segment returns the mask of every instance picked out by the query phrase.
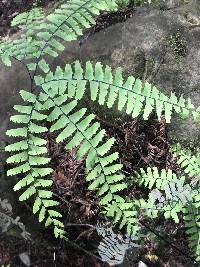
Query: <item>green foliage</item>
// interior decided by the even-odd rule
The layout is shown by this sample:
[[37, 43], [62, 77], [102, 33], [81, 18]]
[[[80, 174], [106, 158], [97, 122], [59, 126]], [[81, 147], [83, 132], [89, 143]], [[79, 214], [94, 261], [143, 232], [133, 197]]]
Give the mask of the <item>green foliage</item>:
[[38, 8], [34, 8], [28, 12], [25, 12], [21, 13], [12, 19], [11, 26], [17, 26], [28, 31], [30, 27], [31, 30], [33, 24], [44, 19], [45, 14], [43, 10], [44, 9]]
[[[149, 191], [148, 197], [129, 199], [126, 195], [126, 190], [129, 185], [123, 175], [118, 153], [113, 151], [114, 138], [108, 138], [105, 131], [95, 119], [95, 114], [90, 113], [83, 105], [84, 96], [89, 95], [90, 100], [101, 106], [118, 110], [136, 118], [140, 116], [146, 121], [152, 112], [156, 113], [159, 120], [163, 115], [168, 124], [171, 120], [174, 112], [185, 118], [192, 116], [195, 121], [199, 119], [200, 107], [195, 108], [190, 99], [179, 98], [173, 93], [169, 96], [165, 95], [157, 88], [147, 82], [143, 85], [141, 80], [131, 76], [124, 80], [120, 67], [114, 71], [108, 66], [103, 67], [100, 61], [93, 65], [89, 60], [83, 67], [78, 60], [73, 65], [68, 64], [63, 68], [58, 66], [53, 73], [44, 55], [56, 57], [60, 51], [64, 51], [64, 41], [76, 40], [82, 33], [83, 29], [90, 28], [95, 22], [95, 17], [103, 10], [112, 10], [116, 8], [117, 1], [111, 0], [73, 0], [61, 5], [45, 18], [42, 10], [37, 8], [19, 15], [13, 20], [12, 25], [18, 25], [22, 30], [21, 38], [17, 40], [3, 40], [0, 45], [0, 59], [9, 67], [12, 59], [24, 60], [28, 70], [33, 72], [31, 79], [31, 90], [35, 84], [36, 93], [23, 90], [19, 92], [23, 100], [23, 104], [15, 105], [14, 108], [18, 113], [10, 118], [15, 127], [7, 131], [8, 136], [16, 138], [16, 141], [8, 145], [5, 150], [11, 153], [7, 160], [11, 167], [8, 171], [8, 176], [14, 175], [19, 177], [18, 181], [14, 188], [15, 191], [23, 191], [18, 200], [25, 201], [29, 198], [33, 198], [33, 213], [38, 215], [39, 222], [44, 222], [46, 226], [52, 226], [56, 237], [65, 237], [64, 225], [62, 221], [62, 216], [58, 210], [59, 202], [53, 198], [51, 175], [53, 171], [49, 166], [50, 158], [48, 157], [46, 132], [54, 132], [57, 143], [64, 142], [66, 150], [77, 148], [77, 159], [84, 159], [86, 180], [90, 190], [95, 190], [99, 198], [103, 213], [121, 228], [126, 228], [128, 235], [136, 234], [141, 229], [140, 218], [145, 216], [155, 218], [162, 215], [167, 219], [172, 218], [175, 222], [179, 222], [179, 214], [184, 213], [186, 224], [186, 231], [191, 241], [191, 247], [197, 257], [200, 261], [199, 217], [200, 197], [199, 183], [193, 184], [188, 177], [199, 175], [199, 163], [198, 156], [189, 155], [183, 150], [175, 150], [178, 158], [178, 162], [184, 170], [186, 175], [181, 177], [169, 170], [159, 170], [155, 168], [140, 169], [132, 178], [131, 183]], [[42, 71], [42, 75], [38, 75], [38, 70]]]
[[191, 248], [194, 253], [194, 256], [196, 256], [196, 261], [200, 261], [200, 222], [200, 217], [199, 208], [196, 208], [195, 205], [191, 205], [186, 209], [184, 219], [186, 223], [186, 232], [189, 238], [190, 242], [189, 244]]
[[117, 68], [115, 72], [113, 73], [112, 69], [108, 66], [103, 67], [100, 62], [97, 62], [94, 67], [90, 61], [86, 62], [85, 70], [77, 60], [74, 66], [74, 72], [71, 65], [67, 64], [63, 71], [59, 66], [56, 70], [55, 73], [49, 72], [45, 79], [40, 76], [35, 77], [36, 84], [45, 88], [59, 88], [61, 94], [67, 87], [67, 94], [72, 98], [79, 100], [84, 96], [87, 86], [90, 88], [90, 100], [98, 102], [99, 105], [105, 105], [109, 108], [113, 108], [116, 105], [119, 111], [123, 111], [135, 118], [142, 114], [144, 121], [148, 119], [154, 109], [159, 120], [162, 114], [165, 114], [166, 123], [169, 123], [171, 119], [173, 111], [177, 113], [182, 117], [188, 117], [191, 113], [195, 121], [199, 118], [200, 112], [199, 108], [195, 109], [189, 97], [186, 101], [182, 96], [178, 99], [174, 93], [171, 93], [170, 97], [167, 96], [158, 90], [158, 89], [147, 82], [143, 87], [140, 79], [136, 79], [132, 76], [130, 76], [124, 81], [121, 68]]
[[119, 9], [123, 9], [128, 7], [130, 1], [128, 0], [118, 0], [117, 3]]
[[64, 4], [54, 10], [52, 14], [44, 16], [44, 12], [40, 9], [36, 8], [28, 12], [23, 13], [14, 18], [11, 25], [18, 25], [24, 29], [19, 39], [15, 40], [5, 40], [0, 43], [0, 57], [6, 66], [11, 66], [11, 60], [13, 57], [19, 60], [30, 60], [37, 59], [38, 63], [37, 65], [34, 61], [28, 64], [29, 70], [35, 70], [39, 66], [45, 73], [46, 71], [44, 57], [46, 55], [53, 57], [57, 57], [59, 52], [65, 49], [63, 42], [75, 40], [83, 33], [83, 29], [90, 28], [95, 22], [95, 17], [99, 14], [101, 10], [114, 10], [117, 6], [114, 0], [71, 0]]
[[45, 221], [45, 225], [47, 226], [51, 224], [54, 226], [54, 232], [56, 237], [64, 235], [63, 223], [58, 220], [58, 217], [62, 217], [60, 213], [56, 212], [52, 209], [59, 204], [57, 201], [53, 201], [52, 198], [53, 193], [49, 188], [53, 182], [50, 176], [53, 170], [51, 168], [45, 167], [50, 160], [46, 155], [47, 151], [46, 145], [47, 141], [39, 136], [44, 133], [49, 129], [39, 125], [38, 122], [43, 122], [47, 116], [42, 113], [40, 108], [43, 103], [44, 106], [45, 101], [41, 94], [37, 97], [33, 94], [23, 90], [19, 92], [25, 102], [25, 108], [21, 105], [14, 108], [18, 110], [19, 115], [11, 116], [11, 121], [17, 124], [23, 124], [23, 127], [11, 129], [6, 132], [8, 136], [20, 137], [20, 140], [6, 147], [5, 150], [9, 152], [15, 152], [15, 154], [7, 158], [7, 163], [17, 164], [17, 166], [7, 171], [7, 175], [18, 175], [22, 173], [26, 176], [17, 182], [14, 188], [15, 192], [23, 189], [24, 191], [19, 198], [20, 202], [29, 199], [30, 197], [34, 197], [33, 212], [34, 214], [38, 213], [39, 220], [40, 222]]
[[179, 144], [177, 144], [171, 147], [171, 151], [176, 158], [177, 156], [177, 162], [188, 176], [191, 177], [196, 176], [198, 181], [198, 176], [200, 172], [200, 154], [198, 150], [196, 153], [196, 155], [193, 155], [190, 149], [185, 149]]
[[99, 236], [101, 236], [103, 239], [100, 243], [98, 247], [98, 252], [101, 257], [102, 261], [109, 263], [109, 265], [118, 265], [122, 263], [124, 259], [126, 251], [131, 248], [135, 248], [139, 247], [135, 242], [137, 238], [133, 237], [135, 236], [130, 236], [126, 235], [125, 239], [121, 234], [116, 234], [114, 233], [112, 228], [109, 227], [109, 228], [103, 225], [97, 225], [95, 228]]
[[150, 191], [148, 200], [141, 202], [141, 209], [145, 210], [147, 216], [157, 218], [159, 213], [163, 213], [164, 217], [167, 219], [172, 218], [177, 224], [179, 221], [179, 214], [183, 212], [186, 225], [186, 231], [191, 241], [191, 248], [192, 248], [197, 261], [199, 261], [200, 251], [200, 225], [199, 221], [200, 217], [199, 213], [200, 201], [200, 188], [198, 183], [194, 188], [191, 182], [183, 176], [179, 178], [177, 175], [170, 170], [167, 171], [163, 169], [159, 172], [157, 168], [148, 168], [147, 170], [141, 169], [137, 176], [137, 182], [140, 185], [144, 185], [150, 189], [154, 189]]

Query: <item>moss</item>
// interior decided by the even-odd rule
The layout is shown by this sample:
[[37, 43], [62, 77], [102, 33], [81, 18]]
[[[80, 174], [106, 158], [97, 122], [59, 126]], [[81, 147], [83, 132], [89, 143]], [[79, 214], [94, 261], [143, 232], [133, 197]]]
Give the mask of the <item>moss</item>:
[[188, 51], [187, 48], [187, 43], [183, 35], [179, 29], [177, 29], [177, 31], [175, 33], [171, 34], [167, 37], [167, 42], [170, 49], [174, 55], [177, 62], [178, 63], [180, 63], [181, 59], [186, 56]]

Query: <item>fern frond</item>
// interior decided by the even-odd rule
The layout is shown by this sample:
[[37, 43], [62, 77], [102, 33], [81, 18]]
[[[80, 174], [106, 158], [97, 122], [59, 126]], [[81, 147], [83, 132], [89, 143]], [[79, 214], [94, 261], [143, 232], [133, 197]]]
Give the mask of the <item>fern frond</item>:
[[47, 226], [51, 224], [54, 226], [54, 232], [56, 237], [64, 237], [64, 225], [57, 219], [63, 215], [53, 210], [58, 204], [58, 202], [52, 200], [52, 191], [49, 190], [53, 182], [50, 176], [53, 170], [45, 166], [51, 160], [46, 156], [47, 150], [46, 145], [47, 141], [39, 136], [40, 134], [46, 132], [47, 128], [38, 124], [39, 121], [43, 122], [47, 116], [41, 113], [40, 108], [46, 103], [41, 99], [45, 99], [42, 93], [36, 96], [31, 93], [22, 90], [20, 93], [24, 101], [30, 104], [14, 106], [15, 108], [20, 114], [11, 117], [11, 121], [17, 124], [19, 123], [25, 126], [21, 128], [13, 129], [7, 131], [7, 135], [16, 137], [21, 139], [5, 148], [6, 151], [15, 152], [15, 154], [7, 158], [7, 163], [12, 164], [18, 163], [17, 167], [12, 168], [8, 170], [7, 175], [12, 175], [25, 174], [24, 178], [20, 179], [14, 187], [15, 192], [16, 191], [24, 189], [24, 191], [19, 198], [20, 201], [28, 200], [31, 196], [35, 198], [33, 206], [33, 212], [38, 213], [39, 221], [46, 221], [45, 225]]
[[185, 205], [188, 203], [192, 201], [192, 195], [193, 197], [192, 189], [189, 184], [185, 184], [185, 178], [184, 176], [176, 180], [174, 180], [170, 182], [163, 187], [163, 189], [165, 196], [162, 195], [162, 194], [157, 188], [151, 191], [151, 195], [155, 202], [157, 199], [159, 203], [165, 205], [166, 202], [172, 202], [176, 201], [177, 202], [179, 201], [183, 204], [181, 205]]
[[193, 193], [192, 188], [188, 185], [190, 184], [185, 184], [185, 177], [181, 177], [181, 178], [170, 182], [164, 186], [162, 190], [164, 193], [157, 189], [152, 190], [150, 193], [150, 198], [152, 205], [152, 209], [157, 209], [161, 212], [163, 212], [164, 216], [166, 219], [171, 218], [177, 223], [179, 222], [179, 218], [178, 215], [180, 212], [184, 212], [185, 207], [186, 207], [192, 203], [193, 199]]
[[200, 216], [199, 209], [192, 205], [190, 205], [186, 210], [185, 214], [184, 219], [186, 223], [185, 228], [186, 226], [186, 232], [190, 241], [189, 245], [190, 245], [192, 251], [194, 256], [196, 257], [196, 261], [199, 262], [200, 262]]
[[102, 259], [102, 261], [109, 263], [110, 266], [114, 265], [118, 265], [122, 263], [124, 259], [125, 255], [127, 249], [132, 248], [137, 248], [140, 246], [135, 243], [136, 237], [130, 236], [123, 237], [119, 234], [115, 234], [111, 228], [106, 227], [102, 225], [99, 225], [95, 227], [99, 236], [103, 238], [98, 247], [98, 252]]
[[137, 207], [137, 203], [133, 201], [127, 202], [122, 198], [118, 196], [116, 197], [115, 197], [111, 204], [108, 204], [106, 208], [106, 216], [107, 216], [113, 219], [113, 223], [115, 224], [119, 224], [119, 228], [121, 229], [125, 227], [126, 227], [127, 233], [130, 235], [135, 235], [139, 230], [140, 229], [139, 225], [138, 216], [139, 216]]
[[52, 57], [58, 56], [58, 52], [63, 51], [64, 49], [63, 41], [70, 41], [75, 40], [82, 34], [82, 30], [90, 27], [95, 24], [95, 17], [99, 14], [101, 10], [113, 10], [117, 8], [116, 0], [71, 0], [57, 8], [50, 15], [44, 16], [44, 12], [40, 9], [36, 8], [28, 12], [20, 14], [13, 19], [12, 25], [18, 25], [26, 29], [22, 34], [20, 39], [12, 41], [13, 40], [6, 40], [0, 43], [0, 56], [2, 60], [7, 66], [11, 66], [11, 56], [19, 60], [31, 59], [38, 58], [37, 63], [32, 62], [27, 65], [30, 70], [36, 70], [38, 66], [43, 70], [44, 64], [44, 55], [48, 55]]
[[171, 151], [173, 154], [173, 155], [177, 157], [177, 162], [188, 176], [190, 177], [197, 176], [200, 172], [200, 158], [197, 152], [197, 155], [192, 155], [192, 153], [189, 149], [185, 149], [179, 144], [177, 144], [171, 147]]
[[146, 211], [146, 215], [149, 216], [157, 217], [158, 213], [159, 212], [163, 213], [166, 219], [171, 218], [177, 223], [179, 222], [178, 214], [185, 211], [185, 207], [193, 203], [195, 196], [197, 199], [196, 192], [194, 192], [189, 184], [187, 184], [184, 176], [180, 177], [180, 178], [170, 170], [167, 171], [163, 168], [159, 174], [157, 167], [152, 168], [147, 168], [147, 170], [141, 169], [139, 173], [137, 173], [137, 177], [139, 185], [143, 185], [150, 189], [155, 188], [150, 192], [148, 202], [141, 203], [141, 207]]
[[[137, 79], [130, 75], [126, 81], [124, 81], [120, 67], [116, 70], [114, 74], [109, 66], [104, 67], [98, 62], [93, 66], [90, 61], [86, 63], [85, 72], [80, 63], [77, 60], [73, 69], [71, 65], [67, 64], [64, 71], [58, 67], [55, 73], [49, 73], [45, 79], [40, 76], [35, 77], [36, 84], [41, 86], [44, 88], [60, 88], [61, 93], [66, 93], [70, 97], [79, 100], [84, 96], [87, 86], [89, 86], [91, 100], [96, 101], [101, 105], [107, 105], [108, 108], [112, 108], [116, 104], [119, 110], [124, 110], [127, 114], [131, 114], [135, 118], [142, 114], [144, 119], [148, 119], [152, 111], [155, 110], [159, 120], [164, 112], [167, 124], [170, 122], [173, 110], [183, 116], [189, 116], [190, 110], [193, 115], [194, 119], [197, 119], [197, 113], [200, 115], [198, 108], [195, 110], [190, 98], [186, 101], [182, 96], [178, 99], [172, 92], [170, 97], [169, 97], [160, 92], [158, 89], [147, 82], [143, 87], [141, 80]], [[62, 82], [62, 86], [58, 85]]]
[[17, 16], [12, 19], [11, 24], [12, 27], [17, 26], [23, 29], [25, 29], [29, 30], [29, 27], [33, 25], [34, 22], [40, 21], [44, 19], [45, 14], [42, 8], [40, 8], [34, 7], [36, 8], [32, 8], [30, 11], [21, 13], [17, 15]]
[[139, 184], [139, 185], [143, 185], [148, 188], [151, 189], [154, 187], [156, 187], [158, 189], [163, 190], [165, 186], [169, 184], [171, 182], [178, 179], [175, 173], [171, 172], [173, 171], [169, 169], [169, 170], [162, 169], [161, 171], [158, 171], [157, 167], [153, 167], [153, 168], [148, 167], [145, 171], [142, 167], [140, 170], [137, 174], [136, 177]]
[[57, 142], [67, 141], [66, 149], [78, 148], [77, 155], [77, 159], [86, 158], [86, 165], [87, 175], [86, 180], [91, 183], [89, 187], [90, 190], [98, 189], [98, 195], [102, 197], [101, 204], [104, 205], [111, 202], [116, 192], [120, 191], [127, 187], [125, 182], [124, 184], [124, 176], [120, 172], [122, 165], [114, 163], [118, 158], [118, 153], [110, 153], [110, 150], [115, 140], [114, 138], [108, 139], [104, 144], [105, 130], [100, 130], [100, 124], [93, 121], [95, 117], [94, 114], [86, 115], [87, 108], [83, 108], [75, 111], [77, 103], [76, 100], [69, 102], [63, 102], [67, 99], [68, 95], [55, 96], [55, 92], [45, 88], [45, 90], [53, 104], [52, 110], [48, 117], [48, 120], [53, 122], [50, 131], [60, 131], [56, 139]]

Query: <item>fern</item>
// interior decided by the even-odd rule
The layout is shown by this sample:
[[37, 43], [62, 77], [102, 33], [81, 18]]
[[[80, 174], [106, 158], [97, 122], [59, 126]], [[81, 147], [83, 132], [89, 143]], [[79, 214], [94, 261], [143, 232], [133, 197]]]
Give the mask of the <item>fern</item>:
[[[190, 185], [185, 177], [179, 177], [170, 170], [160, 170], [153, 168], [142, 169], [135, 175], [133, 183], [137, 182], [139, 186], [148, 188], [150, 191], [148, 199], [130, 199], [123, 195], [124, 191], [128, 186], [122, 173], [122, 164], [118, 163], [119, 157], [118, 153], [113, 151], [114, 138], [107, 138], [106, 133], [95, 120], [95, 114], [90, 114], [85, 107], [80, 106], [81, 101], [89, 91], [90, 99], [100, 105], [118, 109], [135, 118], [141, 116], [146, 121], [154, 110], [159, 120], [163, 114], [168, 124], [171, 120], [174, 111], [184, 118], [192, 115], [195, 121], [200, 117], [200, 107], [195, 108], [190, 99], [178, 98], [173, 92], [169, 97], [147, 82], [143, 84], [140, 79], [130, 76], [125, 80], [119, 67], [113, 72], [109, 66], [103, 67], [98, 61], [94, 66], [89, 60], [83, 68], [78, 60], [74, 65], [67, 64], [64, 69], [58, 66], [53, 74], [45, 56], [55, 57], [65, 49], [64, 42], [75, 40], [82, 34], [83, 30], [91, 27], [95, 22], [95, 17], [103, 10], [113, 10], [117, 6], [115, 0], [73, 0], [61, 5], [45, 18], [43, 10], [36, 8], [28, 12], [23, 13], [13, 19], [12, 25], [21, 27], [21, 38], [17, 40], [3, 40], [0, 44], [0, 58], [7, 66], [11, 66], [11, 59], [24, 60], [31, 79], [31, 91], [34, 81], [37, 89], [37, 95], [23, 90], [19, 91], [25, 104], [13, 106], [18, 114], [11, 116], [11, 120], [14, 124], [21, 125], [7, 131], [8, 136], [17, 138], [16, 142], [7, 146], [5, 150], [12, 153], [7, 159], [7, 163], [15, 166], [8, 170], [8, 174], [21, 177], [14, 188], [15, 191], [24, 190], [19, 198], [21, 202], [33, 197], [33, 213], [37, 215], [40, 222], [44, 222], [46, 226], [53, 226], [55, 237], [65, 237], [64, 225], [61, 220], [63, 216], [56, 210], [59, 203], [53, 199], [51, 174], [53, 170], [48, 167], [50, 159], [47, 155], [47, 142], [43, 135], [48, 131], [57, 133], [56, 141], [64, 143], [67, 150], [77, 148], [77, 159], [85, 158], [86, 176], [90, 190], [96, 190], [104, 215], [112, 218], [114, 223], [119, 225], [120, 229], [126, 227], [128, 235], [136, 234], [140, 229], [140, 217], [144, 216], [156, 218], [162, 213], [165, 218], [173, 218], [175, 222], [179, 222], [179, 212], [185, 213], [186, 231], [191, 241], [191, 247], [200, 262], [199, 229], [199, 218], [200, 196], [199, 183], [194, 187]], [[178, 162], [184, 170], [187, 176], [195, 176], [199, 174], [199, 155], [193, 156], [183, 151], [175, 152], [179, 158]], [[111, 239], [106, 239], [100, 250], [104, 253], [107, 261], [111, 260], [109, 252], [105, 253], [105, 249], [111, 244], [118, 250], [118, 245], [112, 241], [113, 234]], [[123, 257], [126, 249], [124, 245], [121, 253], [115, 262], [119, 262]], [[46, 122], [50, 122], [51, 127], [47, 130]], [[42, 76], [38, 75], [38, 69], [42, 70]]]
[[185, 207], [190, 203], [191, 203], [193, 199], [192, 196], [193, 195], [191, 187], [187, 184], [184, 184], [185, 180], [185, 177], [180, 177], [183, 179], [173, 181], [163, 187], [164, 194], [159, 190], [157, 188], [151, 191], [150, 195], [150, 199], [152, 202], [152, 209], [157, 209], [163, 213], [166, 219], [171, 218], [177, 223], [179, 222], [179, 218], [178, 215], [180, 212], [184, 212]]
[[179, 214], [183, 212], [186, 225], [186, 232], [189, 236], [191, 247], [193, 251], [196, 256], [196, 260], [199, 261], [200, 249], [200, 222], [199, 224], [200, 217], [199, 213], [200, 201], [200, 191], [198, 188], [195, 190], [188, 184], [186, 178], [183, 176], [179, 178], [170, 170], [167, 171], [163, 169], [159, 174], [158, 168], [148, 168], [146, 172], [143, 168], [139, 171], [137, 175], [137, 181], [140, 185], [144, 185], [150, 189], [155, 188], [150, 191], [149, 198], [147, 201], [140, 201], [141, 205], [140, 208], [144, 210], [147, 216], [156, 218], [158, 217], [158, 213], [162, 213], [166, 219], [171, 218], [177, 223], [179, 222]]
[[126, 188], [126, 184], [123, 182], [124, 176], [119, 172], [122, 168], [122, 164], [116, 164], [115, 162], [118, 158], [118, 153], [109, 153], [110, 150], [115, 140], [114, 138], [108, 139], [104, 144], [105, 130], [100, 130], [100, 124], [93, 121], [96, 115], [92, 114], [86, 115], [87, 108], [83, 108], [75, 111], [77, 105], [77, 101], [75, 100], [66, 104], [66, 100], [68, 99], [68, 95], [64, 94], [60, 96], [56, 93], [60, 92], [60, 88], [54, 87], [50, 91], [46, 86], [45, 90], [50, 100], [52, 111], [46, 119], [54, 123], [53, 124], [50, 129], [51, 132], [57, 131], [61, 131], [55, 140], [58, 142], [62, 142], [67, 140], [66, 149], [72, 149], [78, 146], [77, 158], [79, 159], [85, 157], [86, 161], [86, 169], [88, 174], [86, 178], [87, 181], [92, 182], [89, 187], [90, 190], [99, 189], [98, 195], [102, 197], [101, 204], [105, 204], [111, 201], [115, 195], [116, 192]]
[[151, 191], [151, 194], [154, 199], [154, 201], [158, 200], [159, 204], [167, 205], [166, 204], [167, 202], [176, 201], [182, 201], [180, 202], [184, 205], [191, 201], [192, 201], [192, 189], [189, 184], [185, 184], [185, 177], [180, 177], [182, 178], [173, 181], [165, 185], [163, 189], [165, 196], [163, 196], [159, 190], [157, 188]]
[[200, 172], [200, 160], [199, 151], [197, 151], [196, 155], [192, 155], [192, 153], [189, 149], [185, 149], [179, 144], [177, 144], [173, 146], [172, 145], [171, 150], [172, 154], [177, 157], [177, 162], [188, 176], [191, 177], [195, 176], [198, 177], [198, 175]]
[[28, 60], [36, 58], [38, 63], [32, 62], [27, 64], [29, 70], [35, 70], [39, 67], [42, 71], [47, 72], [46, 66], [46, 62], [43, 57], [47, 55], [51, 57], [57, 57], [59, 52], [64, 50], [65, 48], [62, 41], [69, 41], [76, 40], [82, 33], [82, 29], [86, 29], [91, 27], [91, 25], [95, 24], [95, 17], [99, 14], [101, 10], [114, 10], [117, 6], [114, 0], [71, 0], [54, 10], [52, 14], [47, 15], [45, 19], [44, 12], [40, 9], [34, 9], [29, 12], [22, 13], [12, 20], [12, 26], [18, 25], [26, 29], [21, 35], [20, 39], [13, 41], [8, 39], [0, 43], [0, 56], [5, 65], [11, 66], [11, 57], [15, 58], [19, 60]]
[[23, 127], [11, 129], [7, 131], [7, 135], [21, 138], [16, 142], [8, 146], [4, 149], [10, 152], [14, 152], [16, 153], [7, 159], [7, 163], [14, 164], [19, 163], [18, 166], [8, 170], [7, 175], [18, 175], [22, 173], [26, 175], [24, 178], [18, 181], [14, 188], [15, 191], [22, 189], [26, 189], [25, 190], [18, 200], [23, 201], [28, 200], [31, 196], [35, 196], [33, 208], [33, 212], [34, 214], [38, 213], [39, 219], [40, 222], [45, 221], [46, 226], [53, 224], [54, 228], [54, 232], [56, 237], [65, 235], [63, 229], [64, 225], [60, 221], [61, 214], [54, 210], [54, 207], [60, 204], [56, 201], [52, 200], [52, 191], [48, 189], [53, 183], [52, 179], [48, 176], [52, 173], [52, 169], [44, 166], [50, 161], [50, 158], [46, 157], [47, 150], [46, 145], [47, 141], [39, 136], [47, 131], [47, 128], [39, 125], [38, 122], [44, 121], [47, 117], [41, 111], [43, 106], [45, 103], [45, 97], [42, 93], [37, 97], [29, 92], [21, 90], [20, 93], [22, 98], [28, 104], [13, 106], [20, 113], [17, 115], [11, 116], [11, 121], [17, 124], [23, 124]]
[[106, 262], [110, 265], [117, 265], [122, 263], [124, 259], [126, 251], [130, 248], [138, 248], [139, 246], [134, 241], [138, 238], [131, 236], [127, 236], [124, 238], [119, 234], [114, 234], [113, 229], [102, 225], [97, 225], [96, 228], [98, 235], [102, 237], [103, 239], [100, 243], [98, 247], [98, 252], [102, 259], [102, 261]]
[[126, 230], [129, 235], [134, 235], [139, 231], [140, 227], [138, 221], [139, 216], [136, 203], [135, 204], [133, 200], [129, 202], [118, 196], [111, 204], [107, 205], [106, 210], [106, 212], [105, 212], [107, 216], [113, 219], [113, 223], [115, 224], [119, 224], [119, 228], [121, 229], [125, 227], [126, 225]]
[[21, 13], [12, 19], [11, 25], [12, 27], [16, 26], [20, 27], [20, 28], [28, 31], [29, 29], [31, 30], [33, 24], [45, 19], [44, 18], [45, 14], [42, 8], [33, 8], [33, 9], [27, 12], [25, 12]]
[[24, 224], [20, 221], [20, 217], [13, 218], [13, 212], [11, 204], [9, 203], [7, 199], [0, 199], [0, 228], [2, 233], [8, 232], [10, 229], [11, 228], [14, 226], [18, 227], [21, 231], [21, 236], [25, 239], [27, 240], [30, 239], [30, 233], [27, 232]]
[[[143, 88], [141, 80], [135, 78], [131, 76], [124, 82], [121, 70], [120, 68], [116, 69], [115, 74], [114, 74], [109, 66], [105, 66], [105, 71], [99, 62], [94, 66], [89, 62], [86, 63], [85, 72], [84, 70], [78, 61], [76, 61], [73, 72], [72, 65], [67, 64], [64, 71], [59, 66], [55, 73], [49, 72], [45, 79], [40, 76], [35, 77], [36, 84], [43, 87], [56, 88], [60, 87], [61, 92], [67, 89], [66, 93], [70, 96], [78, 100], [83, 97], [87, 86], [88, 85], [90, 89], [90, 97], [92, 101], [96, 101], [101, 105], [107, 105], [108, 108], [112, 108], [116, 103], [119, 111], [125, 110], [126, 114], [131, 114], [133, 118], [138, 117], [141, 113], [146, 121], [153, 110], [155, 110], [159, 120], [164, 111], [166, 122], [169, 123], [171, 119], [173, 109], [182, 116], [189, 116], [190, 110], [195, 120], [199, 119], [199, 108], [195, 109], [189, 97], [187, 101], [181, 96], [178, 100], [172, 92], [170, 97], [168, 97], [162, 93], [155, 87], [146, 82]], [[58, 85], [62, 82], [62, 87]]]
[[162, 169], [160, 173], [159, 172], [157, 168], [155, 167], [152, 168], [148, 167], [145, 171], [142, 167], [140, 170], [137, 174], [137, 176], [136, 174], [137, 180], [140, 186], [143, 185], [151, 190], [155, 185], [157, 189], [159, 189], [163, 190], [164, 187], [169, 184], [169, 182], [173, 181], [178, 179], [175, 173], [174, 174], [170, 168], [167, 172], [165, 169]]
[[200, 260], [200, 216], [199, 209], [194, 206], [195, 205], [191, 205], [186, 209], [184, 218], [186, 223], [186, 232], [189, 238], [190, 242], [191, 243], [189, 243], [197, 262], [199, 262]]

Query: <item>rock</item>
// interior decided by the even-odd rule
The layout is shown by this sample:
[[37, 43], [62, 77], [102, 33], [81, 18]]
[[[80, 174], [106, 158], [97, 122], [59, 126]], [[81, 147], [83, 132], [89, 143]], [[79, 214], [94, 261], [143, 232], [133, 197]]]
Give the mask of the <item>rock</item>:
[[141, 260], [138, 264], [138, 267], [149, 267], [143, 262]]
[[[200, 36], [200, 27], [194, 27], [188, 23], [185, 13], [187, 9], [185, 6], [163, 12], [143, 8], [139, 8], [134, 16], [122, 24], [118, 24], [105, 30], [95, 35], [85, 43], [81, 49], [80, 54], [81, 60], [84, 61], [91, 57], [94, 61], [100, 60], [112, 66], [113, 68], [121, 66], [127, 76], [131, 74], [144, 80], [148, 80], [155, 85], [162, 91], [169, 95], [173, 91], [178, 96], [190, 97], [197, 108], [200, 104], [200, 96], [199, 92], [200, 80], [200, 46], [199, 42]], [[171, 123], [168, 128], [169, 135], [172, 140], [187, 141], [191, 139], [199, 140], [200, 129], [198, 125], [194, 123], [192, 119], [184, 121], [175, 115]], [[121, 38], [118, 37], [121, 33]]]
[[[200, 27], [191, 23], [185, 14], [189, 12], [196, 16], [195, 1], [193, 1], [194, 9], [189, 5], [179, 7], [163, 11], [157, 9], [143, 8], [138, 8], [134, 16], [123, 23], [114, 25], [90, 37], [80, 47], [78, 42], [72, 42], [67, 44], [64, 52], [56, 59], [50, 61], [53, 68], [59, 65], [63, 66], [78, 59], [83, 62], [90, 60], [94, 62], [100, 61], [105, 64], [109, 64], [114, 68], [121, 66], [126, 76], [131, 74], [144, 80], [147, 80], [156, 85], [162, 91], [168, 94], [173, 90], [179, 97], [182, 93], [185, 97], [191, 96], [194, 103], [198, 106], [200, 102], [199, 85], [200, 87], [200, 46], [199, 42], [200, 36]], [[19, 101], [18, 91], [25, 88], [29, 89], [28, 76], [23, 66], [15, 62], [10, 70], [2, 65], [0, 67], [0, 80], [1, 84], [0, 95], [0, 118], [1, 122], [0, 131], [0, 141], [6, 141], [5, 132], [8, 127], [9, 116], [12, 114], [12, 106]], [[169, 134], [172, 139], [185, 140], [198, 139], [200, 134], [200, 128], [191, 121], [184, 122], [175, 116], [169, 126]]]
[[30, 258], [27, 252], [22, 252], [24, 253], [19, 254], [19, 257], [23, 264], [28, 267], [29, 266], [31, 266], [31, 263]]

